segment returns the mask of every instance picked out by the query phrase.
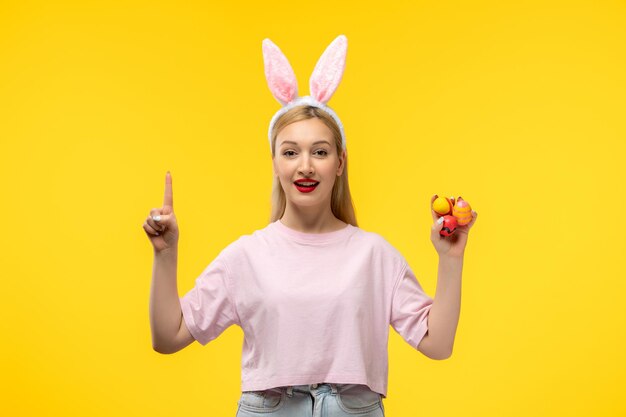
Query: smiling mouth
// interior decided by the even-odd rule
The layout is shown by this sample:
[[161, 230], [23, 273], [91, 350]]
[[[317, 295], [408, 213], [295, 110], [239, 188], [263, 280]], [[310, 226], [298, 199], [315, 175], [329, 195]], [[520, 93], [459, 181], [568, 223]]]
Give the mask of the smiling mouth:
[[305, 186], [298, 182], [294, 182], [294, 184], [297, 190], [301, 193], [310, 193], [314, 191], [319, 183], [320, 182], [312, 183], [304, 183], [307, 184], [311, 184], [313, 185]]

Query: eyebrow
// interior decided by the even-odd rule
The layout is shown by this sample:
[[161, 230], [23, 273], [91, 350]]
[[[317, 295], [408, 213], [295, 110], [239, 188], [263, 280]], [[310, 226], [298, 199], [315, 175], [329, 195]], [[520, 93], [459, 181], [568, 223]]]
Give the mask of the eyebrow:
[[[326, 144], [330, 145], [329, 141], [321, 140], [313, 143], [313, 145], [315, 145], [319, 143], [326, 143]], [[292, 143], [290, 144], [299, 145], [296, 142], [292, 141], [284, 141], [281, 143], [281, 147], [283, 144]]]

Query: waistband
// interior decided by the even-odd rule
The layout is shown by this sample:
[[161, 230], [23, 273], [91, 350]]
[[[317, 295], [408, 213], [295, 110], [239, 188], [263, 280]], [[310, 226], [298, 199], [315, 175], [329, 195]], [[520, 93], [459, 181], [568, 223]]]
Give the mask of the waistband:
[[331, 392], [333, 395], [337, 394], [339, 386], [342, 384], [328, 383], [314, 383], [316, 384], [294, 385], [292, 386], [280, 387], [285, 390], [287, 395], [290, 397], [292, 396], [294, 391], [298, 392], [309, 393], [314, 395], [317, 393], [327, 392]]

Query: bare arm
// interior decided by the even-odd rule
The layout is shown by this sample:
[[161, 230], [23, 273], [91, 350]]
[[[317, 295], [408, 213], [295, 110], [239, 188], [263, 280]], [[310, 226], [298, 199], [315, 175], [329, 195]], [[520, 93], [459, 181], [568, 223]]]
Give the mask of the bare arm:
[[436, 294], [428, 318], [428, 331], [418, 346], [418, 350], [432, 359], [448, 359], [451, 355], [460, 314], [461, 292], [461, 281], [463, 262], [463, 258], [439, 257], [438, 278]]
[[179, 232], [176, 217], [173, 210], [173, 191], [171, 174], [168, 170], [166, 174], [163, 204], [161, 209], [156, 208], [152, 209], [143, 226], [147, 236], [153, 246], [154, 253], [153, 272], [150, 299], [150, 320], [153, 349], [160, 353], [173, 353], [189, 345], [194, 339], [189, 332], [184, 321], [177, 289], [177, 261]]
[[176, 352], [187, 346], [195, 340], [188, 331], [183, 319], [177, 287], [177, 247], [155, 253], [154, 258], [150, 302], [150, 321], [152, 333], [152, 344], [155, 351], [166, 354]]
[[[443, 227], [443, 217], [434, 211], [433, 204], [438, 196], [434, 194], [431, 199], [431, 213], [433, 220], [433, 225], [431, 229], [431, 240], [439, 255], [438, 274], [436, 294], [428, 318], [428, 331], [419, 344], [418, 350], [433, 359], [448, 359], [452, 354], [455, 336], [460, 314], [462, 278], [462, 272], [465, 248], [467, 243], [469, 231], [474, 225], [478, 215], [476, 211], [472, 211], [472, 220], [467, 224], [458, 227], [455, 232], [456, 238], [445, 237], [440, 234]], [[464, 200], [459, 196], [457, 202]]]

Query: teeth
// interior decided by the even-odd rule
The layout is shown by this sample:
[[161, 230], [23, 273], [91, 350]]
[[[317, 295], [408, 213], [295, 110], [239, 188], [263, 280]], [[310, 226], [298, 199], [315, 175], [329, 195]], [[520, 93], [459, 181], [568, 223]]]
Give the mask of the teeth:
[[311, 183], [303, 183], [299, 182], [296, 184], [303, 186], [312, 186], [316, 184], [315, 182]]

